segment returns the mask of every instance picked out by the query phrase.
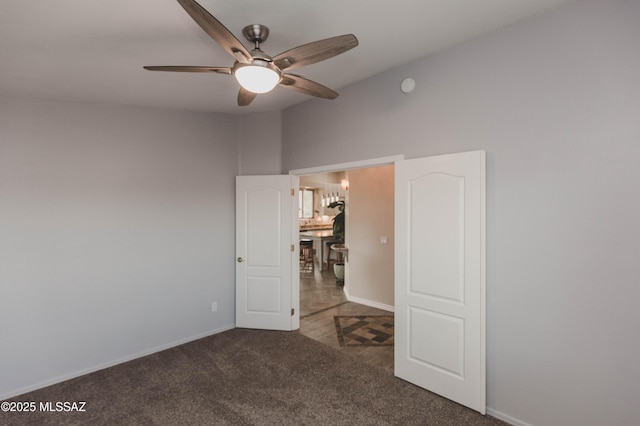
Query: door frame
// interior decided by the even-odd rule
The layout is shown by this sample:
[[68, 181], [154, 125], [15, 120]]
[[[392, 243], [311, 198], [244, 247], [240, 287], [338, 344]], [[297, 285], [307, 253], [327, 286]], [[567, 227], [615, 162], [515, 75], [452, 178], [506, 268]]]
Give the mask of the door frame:
[[[299, 169], [290, 170], [288, 175], [299, 178], [301, 176], [357, 169], [390, 165], [394, 165], [398, 161], [404, 160], [405, 156], [401, 154], [397, 155], [349, 162]], [[292, 269], [292, 301], [296, 313], [293, 318], [292, 324], [294, 330], [300, 328], [300, 289], [299, 262], [293, 262]], [[293, 236], [299, 233], [299, 221], [296, 213], [293, 218], [294, 226]]]

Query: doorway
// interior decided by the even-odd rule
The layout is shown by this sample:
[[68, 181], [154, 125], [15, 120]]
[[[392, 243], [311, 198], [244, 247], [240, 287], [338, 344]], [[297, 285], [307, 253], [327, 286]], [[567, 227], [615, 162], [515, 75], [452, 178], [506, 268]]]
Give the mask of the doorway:
[[[322, 198], [329, 194], [346, 202], [347, 232], [345, 242], [351, 252], [347, 257], [344, 289], [337, 285], [332, 262], [327, 265], [327, 252], [325, 246], [322, 271], [317, 262], [312, 270], [300, 270], [300, 333], [347, 353], [357, 356], [363, 361], [375, 365], [393, 373], [393, 336], [394, 250], [393, 163], [322, 172], [299, 176], [300, 188], [313, 189], [316, 200], [314, 218], [300, 218], [300, 230], [310, 225], [315, 228], [331, 227], [330, 219], [336, 211], [324, 208]], [[361, 335], [362, 345], [341, 339], [341, 328], [355, 317], [364, 317], [359, 322], [374, 321], [362, 327], [370, 327], [378, 333], [376, 322], [380, 320], [391, 328], [380, 330], [380, 341], [367, 341]], [[388, 330], [390, 337], [385, 338]]]
[[[331, 200], [338, 200], [345, 203], [346, 227], [346, 237], [343, 242], [350, 251], [344, 255], [345, 272], [344, 289], [347, 300], [393, 312], [394, 306], [394, 165], [384, 165], [374, 167], [366, 167], [344, 171], [300, 176], [300, 185], [306, 192], [313, 191], [314, 197], [314, 217], [305, 217], [300, 213], [299, 225], [301, 242], [312, 238], [316, 254], [313, 268], [301, 268], [301, 279], [326, 279], [326, 275], [312, 274], [315, 270], [332, 272], [338, 255], [330, 249], [331, 243], [341, 238], [332, 236], [332, 218], [339, 212], [337, 208], [329, 208], [324, 200], [326, 194], [331, 194]], [[301, 315], [305, 312], [301, 305]], [[342, 188], [339, 192], [336, 187]]]

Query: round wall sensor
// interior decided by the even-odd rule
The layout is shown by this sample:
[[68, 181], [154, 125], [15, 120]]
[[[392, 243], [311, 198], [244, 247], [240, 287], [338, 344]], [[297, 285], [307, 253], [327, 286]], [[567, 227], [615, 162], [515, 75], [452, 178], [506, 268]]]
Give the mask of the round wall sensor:
[[415, 88], [415, 82], [412, 78], [406, 78], [402, 81], [401, 86], [401, 91], [404, 93], [411, 93]]

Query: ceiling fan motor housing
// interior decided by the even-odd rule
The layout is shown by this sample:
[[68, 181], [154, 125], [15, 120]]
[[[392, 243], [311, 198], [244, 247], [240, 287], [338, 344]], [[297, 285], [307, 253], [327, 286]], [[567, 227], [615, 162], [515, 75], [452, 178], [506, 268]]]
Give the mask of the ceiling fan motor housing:
[[243, 28], [243, 34], [247, 40], [251, 42], [256, 44], [256, 48], [259, 48], [259, 44], [267, 40], [269, 34], [269, 30], [266, 26], [259, 24], [253, 24], [247, 26]]

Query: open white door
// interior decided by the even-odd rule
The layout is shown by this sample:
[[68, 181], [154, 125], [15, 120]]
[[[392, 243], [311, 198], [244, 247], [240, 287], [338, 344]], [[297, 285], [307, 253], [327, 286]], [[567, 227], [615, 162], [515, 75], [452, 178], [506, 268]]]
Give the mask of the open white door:
[[462, 153], [401, 161], [396, 162], [395, 189], [396, 200], [395, 307], [395, 375], [403, 379], [485, 414], [486, 405], [485, 344], [485, 151], [475, 151]]
[[292, 189], [292, 178], [288, 175], [273, 175], [271, 176], [237, 176], [236, 181], [236, 326], [242, 328], [281, 330], [292, 330], [297, 327], [294, 315], [293, 280], [293, 262], [297, 240], [292, 239], [294, 222], [293, 211], [294, 207]]

